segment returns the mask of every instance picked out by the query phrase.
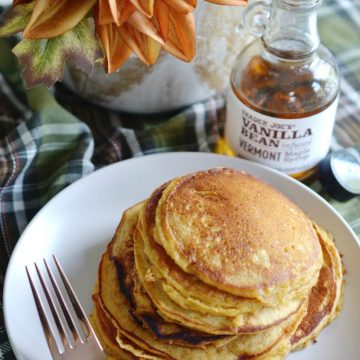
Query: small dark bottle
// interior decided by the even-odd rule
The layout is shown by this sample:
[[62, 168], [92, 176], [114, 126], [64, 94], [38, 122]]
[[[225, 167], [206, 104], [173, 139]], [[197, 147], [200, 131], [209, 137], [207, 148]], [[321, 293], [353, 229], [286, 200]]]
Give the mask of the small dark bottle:
[[360, 145], [358, 146], [337, 151], [327, 156], [318, 166], [318, 175], [325, 191], [335, 199], [339, 201], [346, 201], [360, 194]]

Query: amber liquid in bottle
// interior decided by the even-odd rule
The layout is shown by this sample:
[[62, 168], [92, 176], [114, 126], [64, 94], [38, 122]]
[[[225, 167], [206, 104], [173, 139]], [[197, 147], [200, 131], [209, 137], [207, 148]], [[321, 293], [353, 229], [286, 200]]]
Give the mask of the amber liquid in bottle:
[[231, 86], [228, 93], [225, 132], [225, 142], [236, 156], [262, 163], [302, 180], [314, 173], [315, 167], [326, 155], [330, 146], [331, 135], [334, 123], [339, 90], [339, 78], [336, 63], [330, 52], [320, 44], [316, 24], [316, 11], [320, 4], [321, 0], [273, 0], [269, 21], [262, 36], [248, 44], [239, 55], [234, 65], [230, 78]]
[[[324, 99], [322, 93], [319, 94], [318, 89], [324, 88], [325, 84], [320, 80], [315, 78], [313, 72], [309, 69], [304, 68], [299, 72], [292, 67], [272, 63], [259, 56], [254, 56], [243, 73], [243, 76], [238, 84], [231, 83], [232, 90], [239, 100], [248, 107], [261, 114], [280, 119], [293, 119], [306, 118], [312, 116], [321, 112], [327, 108], [334, 102], [335, 98], [328, 99]], [[316, 170], [315, 166], [310, 169], [297, 173], [292, 173], [291, 176], [300, 180], [310, 177]], [[287, 54], [290, 58], [292, 54]]]

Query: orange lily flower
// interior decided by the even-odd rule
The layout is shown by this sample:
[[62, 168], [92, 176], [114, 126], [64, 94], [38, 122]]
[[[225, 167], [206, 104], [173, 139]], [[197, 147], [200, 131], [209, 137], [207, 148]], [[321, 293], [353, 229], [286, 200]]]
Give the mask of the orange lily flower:
[[[51, 38], [62, 34], [70, 30], [93, 9], [93, 15], [95, 22], [95, 31], [102, 45], [105, 58], [104, 65], [106, 72], [111, 73], [124, 64], [133, 51], [145, 64], [152, 64], [156, 62], [162, 48], [176, 57], [185, 61], [191, 61], [195, 55], [196, 49], [195, 23], [193, 12], [197, 4], [197, 0], [83, 0], [76, 1], [72, 0], [35, 0], [34, 9], [29, 22], [24, 31], [24, 37], [32, 39]], [[206, 0], [209, 2], [224, 5], [244, 5], [247, 0]], [[13, 0], [13, 6], [29, 2], [29, 0]]]
[[[123, 61], [128, 58], [130, 48], [146, 65], [154, 64], [159, 56], [162, 48], [179, 58], [186, 61], [191, 61], [195, 54], [195, 25], [192, 11], [197, 3], [192, 0], [185, 0], [173, 1], [170, 7], [166, 0], [133, 1], [115, 0], [102, 0], [95, 9], [96, 27], [97, 33], [103, 45], [103, 49], [106, 57], [105, 64], [106, 71], [110, 73], [116, 70]], [[110, 13], [113, 17], [110, 23]], [[153, 17], [147, 17], [152, 13]]]

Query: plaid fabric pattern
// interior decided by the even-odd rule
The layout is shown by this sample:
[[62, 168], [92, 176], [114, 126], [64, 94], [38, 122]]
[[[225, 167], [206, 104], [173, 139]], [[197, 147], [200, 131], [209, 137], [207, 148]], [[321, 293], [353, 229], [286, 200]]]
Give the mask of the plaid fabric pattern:
[[[11, 50], [14, 40], [0, 40], [0, 246], [0, 291], [9, 257], [21, 233], [38, 210], [57, 193], [68, 185], [98, 168], [123, 159], [166, 151], [195, 151], [214, 152], [222, 133], [224, 122], [224, 98], [220, 95], [202, 103], [196, 104], [177, 113], [160, 116], [138, 116], [109, 111], [89, 103], [73, 94], [62, 84], [56, 85], [54, 97], [52, 92], [40, 86], [26, 91], [23, 89], [18, 67]], [[340, 102], [332, 143], [333, 150], [360, 143], [360, 0], [325, 0], [319, 14], [319, 28], [323, 42], [336, 56], [342, 77]], [[328, 200], [347, 220], [358, 235], [360, 235], [360, 198], [355, 198], [345, 203], [338, 203], [324, 194], [319, 183], [315, 182], [311, 186]], [[0, 359], [14, 359], [3, 325], [2, 311], [0, 314]]]
[[360, 143], [360, 0], [327, 0], [319, 11], [319, 29], [321, 40], [334, 54], [338, 63], [341, 75], [341, 94], [339, 106], [337, 114], [337, 121], [335, 126], [332, 146], [333, 150]]
[[224, 97], [219, 95], [204, 102], [193, 105], [179, 113], [161, 117], [159, 115], [143, 118], [137, 115], [122, 114], [115, 111], [105, 111], [100, 107], [92, 105], [91, 107], [83, 100], [74, 97], [63, 85], [59, 84], [56, 89], [57, 100], [73, 114], [82, 119], [91, 129], [95, 142], [95, 149], [93, 159], [94, 165], [98, 167], [129, 158], [161, 152], [178, 151], [202, 151], [208, 152], [213, 151], [222, 131], [224, 122]]

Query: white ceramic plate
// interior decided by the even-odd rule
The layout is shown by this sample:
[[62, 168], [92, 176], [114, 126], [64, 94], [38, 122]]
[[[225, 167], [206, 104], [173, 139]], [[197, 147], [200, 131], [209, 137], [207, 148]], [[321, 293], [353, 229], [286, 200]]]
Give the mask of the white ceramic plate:
[[176, 176], [198, 170], [222, 166], [246, 170], [277, 188], [294, 201], [319, 224], [331, 231], [334, 235], [339, 249], [344, 256], [344, 260], [347, 270], [344, 308], [339, 318], [321, 333], [318, 343], [302, 351], [289, 355], [290, 360], [340, 360], [359, 360], [360, 348], [360, 249], [357, 238], [341, 217], [321, 198], [302, 184], [268, 168], [249, 162], [233, 158], [203, 153], [168, 153], [159, 155], [147, 156], [118, 163], [104, 168], [78, 181], [61, 192], [42, 209], [25, 230], [14, 251], [7, 271], [4, 289], [4, 307], [6, 326], [11, 343], [18, 359], [42, 360], [50, 358], [26, 276], [24, 266], [49, 257], [54, 253], [60, 260], [87, 312], [92, 310], [91, 295], [101, 254], [112, 236], [123, 211], [130, 206], [147, 197], [160, 184]]

